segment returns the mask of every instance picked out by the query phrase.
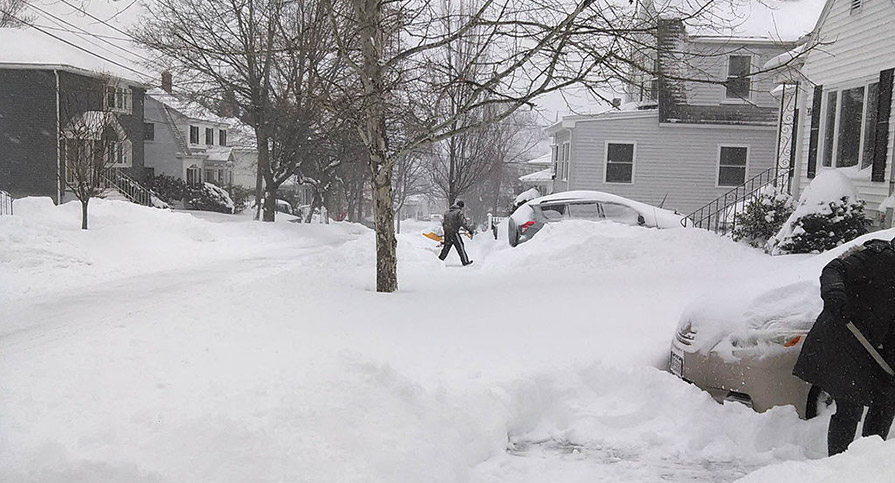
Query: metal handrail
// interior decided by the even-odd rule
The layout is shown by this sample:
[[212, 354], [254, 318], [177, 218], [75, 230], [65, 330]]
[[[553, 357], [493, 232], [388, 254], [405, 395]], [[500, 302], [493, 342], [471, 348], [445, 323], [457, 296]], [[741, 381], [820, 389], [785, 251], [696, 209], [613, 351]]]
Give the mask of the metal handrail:
[[101, 187], [111, 189], [115, 189], [132, 202], [146, 206], [152, 206], [152, 193], [135, 180], [127, 175], [121, 169], [113, 168], [102, 173], [101, 178]]
[[687, 216], [695, 227], [707, 229], [723, 235], [733, 230], [736, 224], [736, 217], [749, 201], [755, 197], [761, 190], [771, 185], [778, 187], [785, 186], [788, 190], [791, 174], [787, 169], [781, 174], [776, 166], [762, 172], [696, 210]]
[[14, 198], [8, 193], [4, 191], [0, 190], [0, 215], [13, 215], [13, 206]]

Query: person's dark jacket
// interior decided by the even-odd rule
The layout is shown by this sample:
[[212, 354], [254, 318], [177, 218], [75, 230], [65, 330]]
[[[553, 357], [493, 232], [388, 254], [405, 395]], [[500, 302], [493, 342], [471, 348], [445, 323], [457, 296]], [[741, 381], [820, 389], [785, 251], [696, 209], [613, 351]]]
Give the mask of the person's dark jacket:
[[891, 242], [872, 240], [864, 244], [863, 249], [830, 261], [823, 270], [820, 279], [824, 308], [807, 336], [793, 371], [794, 375], [823, 389], [835, 399], [843, 399], [867, 406], [876, 404], [895, 407], [895, 381], [882, 370], [846, 326], [850, 320], [880, 352], [890, 365], [895, 366], [895, 262], [895, 251]]
[[474, 233], [474, 229], [468, 221], [461, 208], [456, 203], [450, 207], [449, 211], [445, 212], [443, 216], [443, 222], [442, 224], [445, 236], [452, 234], [457, 234], [461, 228], [466, 228], [470, 233]]

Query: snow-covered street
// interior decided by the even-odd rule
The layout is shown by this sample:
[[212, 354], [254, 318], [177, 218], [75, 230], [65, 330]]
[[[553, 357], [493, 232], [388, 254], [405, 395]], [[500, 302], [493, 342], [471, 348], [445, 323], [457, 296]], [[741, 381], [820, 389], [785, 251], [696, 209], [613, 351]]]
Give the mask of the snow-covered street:
[[91, 230], [79, 231], [79, 207], [29, 199], [17, 201], [15, 216], [0, 217], [0, 480], [14, 482], [578, 482], [734, 481], [752, 473], [743, 481], [838, 481], [836, 472], [863, 467], [870, 481], [890, 481], [892, 444], [865, 439], [851, 452], [824, 461], [826, 418], [800, 421], [792, 407], [779, 407], [760, 415], [739, 404], [717, 404], [706, 394], [666, 372], [669, 344], [680, 314], [689, 301], [738, 278], [769, 274], [801, 258], [773, 257], [699, 229], [656, 230], [605, 223], [571, 222], [548, 226], [531, 241], [513, 249], [486, 233], [468, 243], [475, 265], [463, 268], [453, 252], [446, 267], [437, 260], [435, 243], [419, 235], [433, 224], [405, 223], [398, 241], [400, 292], [390, 295], [374, 293], [374, 234], [363, 226], [347, 224], [252, 223], [250, 217], [166, 212], [115, 201], [91, 201]]

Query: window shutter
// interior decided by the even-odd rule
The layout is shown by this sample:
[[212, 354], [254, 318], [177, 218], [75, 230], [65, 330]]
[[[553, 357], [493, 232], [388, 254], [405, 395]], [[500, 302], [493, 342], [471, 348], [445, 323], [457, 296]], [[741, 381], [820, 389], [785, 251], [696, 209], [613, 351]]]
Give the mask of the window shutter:
[[823, 85], [817, 85], [814, 89], [812, 105], [809, 144], [808, 159], [807, 174], [808, 178], [814, 178], [816, 174], [817, 158], [819, 131], [819, 127], [820, 121], [823, 89]]
[[885, 181], [885, 174], [888, 142], [889, 122], [892, 101], [893, 77], [894, 69], [888, 69], [880, 72], [878, 89], [877, 122], [875, 127], [876, 132], [872, 166], [871, 181], [880, 182]]

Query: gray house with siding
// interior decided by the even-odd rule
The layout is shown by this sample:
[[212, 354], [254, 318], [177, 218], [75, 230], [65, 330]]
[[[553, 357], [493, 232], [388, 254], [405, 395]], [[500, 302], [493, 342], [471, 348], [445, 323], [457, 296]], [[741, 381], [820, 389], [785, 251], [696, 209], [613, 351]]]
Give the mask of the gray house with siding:
[[114, 169], [131, 183], [145, 179], [143, 144], [143, 97], [146, 86], [86, 57], [80, 52], [62, 43], [31, 30], [0, 28], [0, 45], [7, 46], [0, 53], [0, 189], [9, 192], [13, 197], [32, 196], [46, 196], [59, 203], [72, 199], [65, 186], [65, 148], [67, 127], [100, 116], [114, 116], [115, 149], [108, 154], [115, 156]]
[[[793, 78], [798, 81], [798, 89], [789, 89], [801, 116], [796, 116], [795, 171], [793, 190], [797, 196], [820, 171], [835, 169], [849, 177], [861, 198], [867, 202], [866, 208], [877, 223], [887, 226], [892, 224], [892, 203], [882, 204], [895, 190], [895, 171], [892, 166], [895, 135], [893, 103], [893, 75], [895, 68], [895, 0], [827, 0]], [[886, 217], [886, 204], [890, 210]]]
[[800, 23], [781, 32], [766, 24], [768, 16], [745, 17], [734, 27], [717, 31], [693, 28], [679, 19], [666, 17], [652, 7], [652, 2], [641, 2], [640, 15], [654, 23], [653, 49], [644, 54], [643, 64], [653, 68], [634, 73], [625, 92], [625, 103], [618, 108], [594, 115], [565, 117], [547, 130], [553, 141], [554, 191], [577, 190], [594, 190], [607, 192], [686, 213], [692, 212], [750, 179], [776, 167], [780, 101], [770, 93], [776, 85], [775, 77], [760, 70], [765, 63], [803, 42], [817, 18], [817, 1], [786, 2], [803, 8]]

